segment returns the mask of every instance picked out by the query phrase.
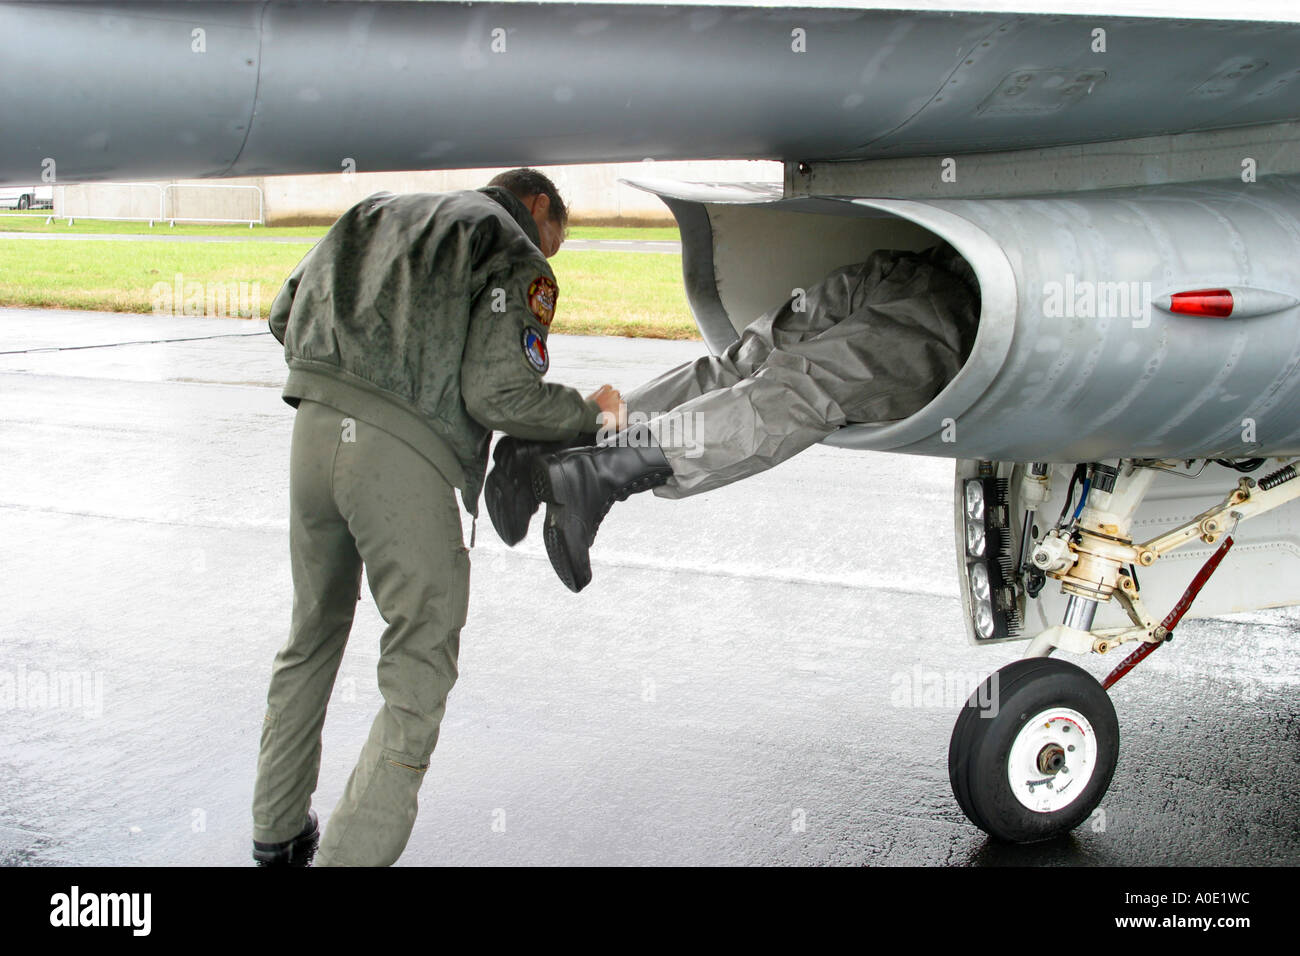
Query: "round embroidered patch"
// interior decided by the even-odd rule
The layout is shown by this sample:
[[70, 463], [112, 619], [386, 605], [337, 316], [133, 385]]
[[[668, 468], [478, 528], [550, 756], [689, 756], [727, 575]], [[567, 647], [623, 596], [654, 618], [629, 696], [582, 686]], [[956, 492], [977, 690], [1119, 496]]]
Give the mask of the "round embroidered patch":
[[529, 309], [544, 327], [549, 327], [554, 315], [558, 294], [558, 289], [555, 283], [548, 277], [543, 275], [535, 278], [530, 284], [527, 297]]
[[549, 359], [542, 336], [534, 329], [526, 326], [522, 336], [523, 351], [526, 359], [537, 372], [545, 374], [549, 366]]

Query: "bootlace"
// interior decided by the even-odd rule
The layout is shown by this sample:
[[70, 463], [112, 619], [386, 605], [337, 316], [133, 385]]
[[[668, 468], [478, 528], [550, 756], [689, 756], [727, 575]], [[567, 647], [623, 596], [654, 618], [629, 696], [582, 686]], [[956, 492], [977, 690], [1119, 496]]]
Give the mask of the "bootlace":
[[[604, 501], [597, 522], [597, 526], [601, 523], [615, 502], [625, 500], [632, 494], [647, 490], [663, 483], [666, 477], [662, 472], [652, 472], [629, 483], [612, 492]], [[597, 529], [593, 528], [593, 539]]]

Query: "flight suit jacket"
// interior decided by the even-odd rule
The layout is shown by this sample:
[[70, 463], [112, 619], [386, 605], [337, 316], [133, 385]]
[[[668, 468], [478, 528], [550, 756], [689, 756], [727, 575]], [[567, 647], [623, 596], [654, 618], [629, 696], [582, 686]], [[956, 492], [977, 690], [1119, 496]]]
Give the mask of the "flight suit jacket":
[[507, 189], [488, 188], [437, 194], [374, 194], [346, 212], [294, 270], [271, 305], [270, 330], [283, 343], [289, 374], [283, 397], [294, 408], [303, 399], [318, 401], [393, 433], [424, 455], [461, 493], [466, 509], [476, 515], [493, 429], [524, 439], [565, 440], [598, 427], [599, 408], [572, 388], [542, 381], [550, 362], [546, 343], [559, 289], [541, 249], [537, 227], [525, 205]]

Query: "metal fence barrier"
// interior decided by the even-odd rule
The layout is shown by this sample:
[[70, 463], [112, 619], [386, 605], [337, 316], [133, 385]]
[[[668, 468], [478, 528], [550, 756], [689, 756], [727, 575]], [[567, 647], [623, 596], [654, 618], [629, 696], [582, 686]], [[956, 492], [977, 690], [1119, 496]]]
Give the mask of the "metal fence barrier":
[[[72, 226], [77, 219], [104, 221], [148, 222], [151, 227], [161, 221], [173, 226], [178, 222], [246, 224], [251, 228], [264, 222], [264, 197], [260, 187], [240, 184], [190, 183], [102, 182], [81, 184], [60, 184], [55, 191], [54, 207], [44, 220], [48, 224], [59, 218]], [[0, 214], [31, 218], [31, 213]]]
[[[263, 222], [264, 214], [263, 192], [259, 187], [239, 184], [189, 184], [171, 183], [163, 188], [164, 208], [167, 212], [166, 219], [174, 226], [176, 221], [203, 223], [247, 223], [250, 228]], [[247, 199], [237, 198], [230, 194], [236, 203], [241, 203], [247, 206], [245, 210], [234, 209], [221, 210], [218, 203], [218, 211], [254, 211], [252, 200], [256, 200], [254, 216], [220, 217], [193, 215], [184, 215], [185, 204], [181, 201], [186, 190], [198, 191], [209, 190], [247, 191]], [[199, 206], [207, 204], [212, 197], [200, 198]], [[200, 208], [196, 212], [211, 211]]]
[[151, 227], [155, 222], [164, 220], [164, 194], [162, 184], [146, 182], [100, 182], [102, 183], [62, 185], [56, 187], [54, 209], [46, 220], [47, 224], [56, 219], [66, 219], [71, 226], [77, 218], [107, 221], [148, 221]]

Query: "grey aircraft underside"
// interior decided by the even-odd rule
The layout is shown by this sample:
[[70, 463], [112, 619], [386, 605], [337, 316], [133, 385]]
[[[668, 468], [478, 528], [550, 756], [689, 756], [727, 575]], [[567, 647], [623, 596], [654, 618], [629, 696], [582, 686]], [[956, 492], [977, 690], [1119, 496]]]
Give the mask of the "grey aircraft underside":
[[[1053, 146], [1282, 122], [1300, 118], [1299, 24], [860, 10], [564, 4], [196, 2], [0, 6], [5, 133], [0, 182], [31, 180], [53, 156], [61, 179], [236, 176], [332, 172], [349, 156], [364, 170], [714, 158], [858, 160]], [[1092, 52], [1094, 29], [1106, 29], [1106, 53]], [[18, 42], [23, 36], [44, 37], [58, 47]], [[194, 29], [201, 29], [204, 53], [195, 52]]]
[[0, 184], [420, 169], [714, 158], [772, 159], [786, 164], [783, 186], [662, 182], [650, 163], [633, 184], [662, 196], [681, 226], [685, 291], [709, 348], [720, 351], [758, 314], [875, 249], [951, 244], [973, 265], [982, 295], [978, 335], [966, 365], [930, 405], [905, 420], [845, 427], [830, 444], [956, 458], [956, 548], [968, 638], [980, 644], [1032, 638], [1025, 657], [992, 675], [959, 717], [949, 749], [952, 788], [968, 817], [991, 834], [1018, 842], [1052, 837], [1085, 821], [1106, 792], [1118, 754], [1118, 723], [1103, 684], [1051, 653], [1132, 653], [1104, 685], [1169, 638], [1191, 598], [1198, 615], [1300, 602], [1300, 527], [1290, 503], [1300, 492], [1300, 174], [1300, 24], [1250, 11], [1249, 21], [1124, 16], [1097, 6], [1086, 15], [885, 9], [847, 2], [845, 9], [726, 5], [194, 2], [0, 5]]

